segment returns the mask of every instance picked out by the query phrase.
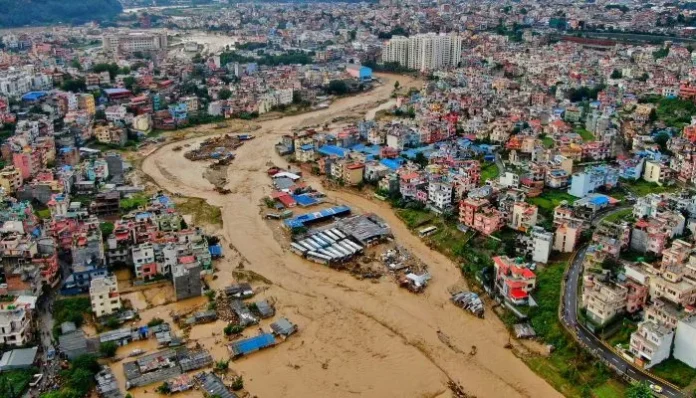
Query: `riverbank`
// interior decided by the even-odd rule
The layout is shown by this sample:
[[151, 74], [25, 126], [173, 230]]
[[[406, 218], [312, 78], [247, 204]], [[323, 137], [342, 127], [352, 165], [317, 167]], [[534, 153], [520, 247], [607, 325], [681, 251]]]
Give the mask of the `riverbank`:
[[[286, 251], [274, 238], [272, 228], [259, 216], [261, 199], [271, 192], [264, 170], [271, 164], [284, 165], [284, 160], [276, 155], [273, 147], [280, 137], [295, 128], [326, 123], [341, 116], [351, 115], [357, 107], [364, 113], [365, 104], [376, 103], [388, 99], [396, 79], [404, 86], [419, 86], [422, 82], [409, 77], [383, 75], [385, 83], [371, 92], [338, 100], [330, 108], [304, 115], [262, 122], [255, 139], [239, 149], [228, 173], [229, 195], [217, 195], [210, 183], [201, 178], [203, 166], [186, 161], [182, 154], [171, 151], [173, 145], [194, 144], [197, 139], [163, 146], [143, 161], [142, 170], [159, 186], [170, 191], [205, 199], [210, 204], [221, 208], [223, 223], [221, 231], [224, 243], [233, 245], [246, 262], [245, 267], [273, 282], [264, 293], [276, 299], [279, 313], [296, 320], [302, 330], [299, 337], [277, 348], [231, 365], [244, 375], [247, 389], [260, 396], [360, 396], [377, 397], [426, 396], [430, 397], [449, 396], [446, 384], [449, 379], [461, 383], [468, 393], [480, 396], [561, 396], [552, 387], [534, 373], [506, 347], [509, 333], [500, 320], [492, 316], [482, 320], [468, 315], [449, 303], [448, 287], [466, 285], [457, 266], [444, 256], [432, 250], [410, 232], [386, 204], [345, 192], [327, 191], [329, 201], [351, 206], [358, 212], [374, 212], [383, 217], [391, 226], [397, 241], [430, 266], [433, 281], [424, 295], [413, 295], [385, 280], [369, 283], [303, 260]], [[230, 283], [235, 259], [226, 259], [219, 266], [218, 278], [211, 283], [218, 288]], [[462, 350], [453, 350], [438, 339], [438, 331], [448, 336], [450, 344]], [[203, 345], [210, 344], [215, 356], [227, 356], [212, 342], [203, 341]], [[478, 346], [478, 356], [463, 355], [457, 352], [468, 352], [471, 345]], [[319, 186], [320, 182], [309, 177], [309, 183]]]

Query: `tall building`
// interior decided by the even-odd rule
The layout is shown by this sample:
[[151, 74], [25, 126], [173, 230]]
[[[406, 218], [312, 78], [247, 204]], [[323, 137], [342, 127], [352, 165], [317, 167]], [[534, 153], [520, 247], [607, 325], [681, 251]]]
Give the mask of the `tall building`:
[[116, 277], [114, 276], [105, 276], [92, 279], [91, 281], [89, 294], [93, 311], [97, 317], [99, 317], [112, 314], [119, 311], [122, 305], [121, 302]]
[[111, 51], [127, 53], [157, 51], [166, 50], [168, 45], [168, 39], [166, 34], [154, 34], [143, 32], [137, 32], [128, 34], [103, 36], [103, 49], [108, 52]]
[[382, 60], [384, 63], [391, 62], [396, 62], [400, 65], [411, 69], [424, 71], [429, 70], [436, 70], [451, 67], [456, 67], [461, 59], [461, 52], [463, 39], [455, 34], [445, 34], [427, 33], [412, 36], [408, 38], [401, 36], [395, 36], [383, 47]]

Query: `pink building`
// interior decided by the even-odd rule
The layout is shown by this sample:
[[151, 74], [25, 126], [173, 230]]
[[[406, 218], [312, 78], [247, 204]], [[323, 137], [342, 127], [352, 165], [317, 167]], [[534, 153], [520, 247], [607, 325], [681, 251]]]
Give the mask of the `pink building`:
[[472, 199], [465, 199], [460, 202], [459, 213], [459, 219], [461, 223], [486, 235], [490, 235], [503, 227], [504, 223], [504, 218], [502, 213], [493, 207], [487, 200], [483, 199], [478, 200]]

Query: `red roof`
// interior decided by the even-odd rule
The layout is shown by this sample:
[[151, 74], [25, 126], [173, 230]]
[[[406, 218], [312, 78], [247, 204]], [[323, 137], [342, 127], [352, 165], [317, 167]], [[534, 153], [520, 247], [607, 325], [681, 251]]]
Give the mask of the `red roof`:
[[523, 299], [528, 297], [528, 293], [521, 289], [517, 288], [512, 288], [509, 293], [510, 297], [514, 298], [515, 299]]

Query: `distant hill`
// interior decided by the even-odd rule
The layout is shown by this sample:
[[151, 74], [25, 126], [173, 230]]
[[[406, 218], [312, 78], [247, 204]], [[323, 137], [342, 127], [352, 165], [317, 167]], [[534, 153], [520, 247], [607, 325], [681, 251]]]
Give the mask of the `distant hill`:
[[122, 7], [118, 0], [0, 0], [0, 28], [53, 24], [60, 22], [78, 24], [96, 20], [100, 20], [112, 17], [122, 12]]

